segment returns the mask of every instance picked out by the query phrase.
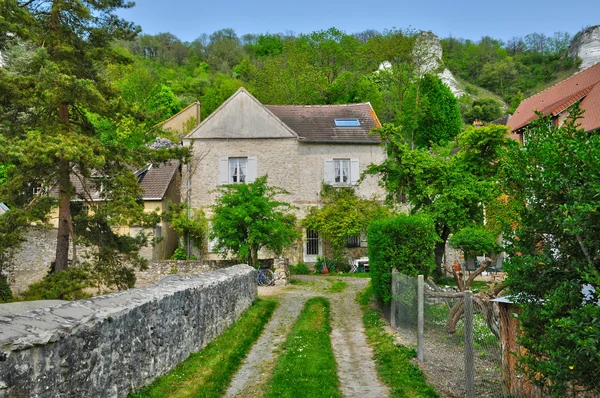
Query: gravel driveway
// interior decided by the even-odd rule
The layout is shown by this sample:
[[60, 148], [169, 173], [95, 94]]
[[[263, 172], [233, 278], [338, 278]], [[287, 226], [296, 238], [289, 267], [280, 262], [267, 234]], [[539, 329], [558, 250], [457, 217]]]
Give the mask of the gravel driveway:
[[[356, 278], [309, 276], [293, 276], [302, 285], [291, 285], [285, 288], [259, 288], [259, 296], [279, 295], [280, 303], [267, 326], [234, 378], [226, 394], [227, 397], [263, 397], [264, 387], [270, 376], [280, 352], [281, 347], [308, 298], [321, 295], [329, 299], [331, 306], [332, 345], [337, 364], [340, 381], [340, 389], [344, 397], [388, 397], [388, 388], [380, 382], [376, 374], [372, 350], [367, 343], [362, 320], [362, 312], [355, 300], [357, 292], [366, 286], [368, 279]], [[350, 285], [340, 293], [328, 293], [330, 284], [326, 279], [342, 279]]]

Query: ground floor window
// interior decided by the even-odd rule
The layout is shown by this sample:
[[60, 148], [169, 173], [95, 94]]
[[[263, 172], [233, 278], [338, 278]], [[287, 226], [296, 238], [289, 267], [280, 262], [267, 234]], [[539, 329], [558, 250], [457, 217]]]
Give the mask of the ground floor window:
[[309, 255], [319, 255], [319, 235], [317, 231], [307, 230], [306, 235], [306, 254]]

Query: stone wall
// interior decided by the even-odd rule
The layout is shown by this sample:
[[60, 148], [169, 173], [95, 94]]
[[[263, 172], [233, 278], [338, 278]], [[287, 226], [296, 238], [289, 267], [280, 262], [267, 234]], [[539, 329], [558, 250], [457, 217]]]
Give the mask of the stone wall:
[[213, 271], [218, 269], [232, 266], [238, 263], [236, 260], [191, 260], [187, 261], [183, 260], [163, 260], [159, 261], [151, 261], [145, 271], [136, 271], [136, 286], [139, 287], [154, 283], [169, 275], [197, 275]]
[[172, 276], [164, 279], [156, 285], [121, 292], [0, 318], [0, 397], [126, 397], [129, 391], [142, 388], [187, 358], [190, 353], [198, 351], [225, 330], [251, 305], [257, 294], [254, 269], [244, 265], [238, 265], [194, 277]]

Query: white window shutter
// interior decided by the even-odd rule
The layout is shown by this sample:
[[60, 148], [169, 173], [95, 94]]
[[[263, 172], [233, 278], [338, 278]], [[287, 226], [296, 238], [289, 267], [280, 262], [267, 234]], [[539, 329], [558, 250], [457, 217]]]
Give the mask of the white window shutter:
[[324, 164], [324, 182], [327, 184], [333, 184], [335, 176], [333, 175], [335, 174], [334, 163], [333, 159], [325, 159]]
[[351, 183], [352, 185], [356, 185], [360, 177], [359, 160], [360, 159], [354, 158], [350, 160], [350, 173]]
[[248, 156], [247, 161], [246, 181], [247, 183], [251, 183], [255, 181], [257, 177], [257, 157], [255, 156]]
[[220, 157], [219, 159], [218, 172], [219, 173], [218, 178], [218, 184], [220, 185], [229, 184], [229, 162], [228, 157]]

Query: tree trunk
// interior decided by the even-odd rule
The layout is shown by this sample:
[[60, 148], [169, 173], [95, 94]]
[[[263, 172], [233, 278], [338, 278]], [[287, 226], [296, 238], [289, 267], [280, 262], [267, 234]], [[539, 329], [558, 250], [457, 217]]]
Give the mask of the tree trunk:
[[440, 235], [439, 236], [441, 241], [436, 243], [434, 251], [435, 255], [436, 270], [435, 273], [437, 277], [443, 275], [443, 265], [442, 263], [445, 252], [446, 247], [446, 243], [449, 236], [449, 231], [447, 227], [448, 226], [444, 226]]
[[69, 237], [70, 233], [70, 194], [69, 165], [67, 161], [62, 161], [59, 167], [59, 213], [56, 254], [55, 265], [54, 271], [57, 272], [68, 268]]

